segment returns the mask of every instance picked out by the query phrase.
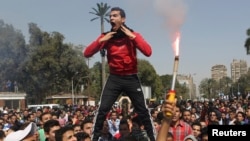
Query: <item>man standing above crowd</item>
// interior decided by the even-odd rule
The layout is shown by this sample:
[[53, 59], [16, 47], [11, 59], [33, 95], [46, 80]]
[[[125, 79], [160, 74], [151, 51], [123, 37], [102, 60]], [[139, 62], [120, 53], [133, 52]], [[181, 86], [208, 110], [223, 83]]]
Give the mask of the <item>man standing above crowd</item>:
[[96, 40], [86, 47], [83, 53], [85, 57], [90, 57], [99, 51], [103, 49], [107, 51], [107, 57], [109, 68], [110, 74], [104, 87], [101, 96], [101, 101], [95, 122], [93, 141], [96, 141], [100, 135], [105, 117], [111, 108], [113, 104], [117, 99], [122, 92], [124, 92], [128, 95], [132, 102], [135, 109], [143, 123], [144, 124], [151, 141], [155, 141], [154, 132], [152, 123], [148, 109], [146, 108], [145, 101], [139, 78], [137, 74], [138, 73], [137, 64], [137, 49], [141, 52], [146, 56], [151, 56], [152, 52], [151, 47], [143, 38], [139, 33], [135, 32], [131, 29], [125, 25], [126, 16], [124, 10], [118, 7], [115, 7], [111, 9], [110, 15], [111, 31], [106, 33], [101, 34]]

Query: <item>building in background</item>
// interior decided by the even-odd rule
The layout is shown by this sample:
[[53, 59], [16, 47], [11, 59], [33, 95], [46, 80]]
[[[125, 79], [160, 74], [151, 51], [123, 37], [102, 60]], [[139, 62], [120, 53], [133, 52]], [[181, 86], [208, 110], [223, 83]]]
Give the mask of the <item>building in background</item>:
[[233, 59], [233, 60], [231, 64], [231, 78], [233, 82], [237, 82], [240, 77], [241, 76], [245, 74], [247, 74], [247, 62], [243, 60], [239, 60]]
[[222, 77], [227, 77], [227, 69], [225, 65], [217, 64], [219, 65], [216, 65], [212, 66], [211, 71], [211, 78], [217, 81], [217, 82], [221, 80], [220, 79], [224, 78]]
[[151, 86], [142, 86], [141, 85], [144, 96], [145, 99], [151, 99], [152, 97], [152, 93]]
[[178, 82], [182, 85], [186, 86], [187, 87], [189, 91], [188, 92], [188, 98], [191, 99], [195, 99], [197, 97], [196, 94], [196, 86], [193, 80], [193, 76], [191, 74], [187, 75], [184, 75], [178, 74], [177, 77]]
[[24, 93], [20, 93], [8, 92], [0, 92], [0, 110], [3, 110], [4, 107], [8, 107], [8, 109], [23, 110], [26, 108], [26, 95], [28, 94]]

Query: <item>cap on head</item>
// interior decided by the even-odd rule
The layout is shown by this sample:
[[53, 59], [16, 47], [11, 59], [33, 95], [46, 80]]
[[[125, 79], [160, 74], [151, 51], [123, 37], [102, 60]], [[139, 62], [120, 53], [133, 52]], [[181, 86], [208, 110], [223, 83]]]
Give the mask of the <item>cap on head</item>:
[[16, 131], [14, 132], [10, 132], [12, 133], [8, 134], [4, 140], [5, 141], [18, 141], [22, 140], [29, 135], [34, 135], [36, 131], [37, 127], [35, 123], [31, 122], [25, 129]]

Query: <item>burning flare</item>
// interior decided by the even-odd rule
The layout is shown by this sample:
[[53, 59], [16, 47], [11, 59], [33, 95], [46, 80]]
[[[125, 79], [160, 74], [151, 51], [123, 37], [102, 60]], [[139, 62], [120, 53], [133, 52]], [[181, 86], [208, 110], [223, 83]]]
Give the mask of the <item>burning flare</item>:
[[[180, 33], [177, 33], [175, 37], [175, 39], [173, 43], [173, 46], [175, 54], [174, 62], [173, 73], [172, 83], [171, 90], [169, 90], [167, 95], [166, 98], [167, 99], [170, 101], [174, 102], [176, 93], [175, 90], [175, 86], [178, 69], [179, 59], [179, 49], [180, 37]], [[172, 114], [168, 112], [167, 111], [166, 116], [172, 116]]]
[[172, 45], [175, 53], [175, 56], [179, 56], [179, 50], [180, 38], [180, 34], [181, 33], [177, 32], [174, 38], [174, 41]]

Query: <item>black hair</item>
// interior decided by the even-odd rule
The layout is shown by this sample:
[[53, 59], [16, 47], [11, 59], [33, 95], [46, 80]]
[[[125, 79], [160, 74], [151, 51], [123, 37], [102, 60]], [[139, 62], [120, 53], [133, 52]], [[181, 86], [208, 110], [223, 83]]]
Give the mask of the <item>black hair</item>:
[[90, 123], [94, 124], [93, 123], [93, 121], [89, 119], [84, 119], [86, 120], [82, 120], [84, 121], [80, 124], [81, 126], [82, 131], [83, 129], [85, 125], [85, 124]]
[[199, 126], [201, 130], [202, 128], [202, 127], [201, 123], [196, 121], [197, 122], [193, 122], [191, 125], [192, 129], [193, 127], [194, 126]]
[[68, 131], [72, 131], [73, 132], [74, 131], [72, 127], [70, 126], [65, 126], [63, 127], [62, 127], [58, 130], [55, 131], [55, 140], [58, 141], [62, 141], [63, 135], [65, 133]]
[[128, 129], [129, 127], [129, 125], [127, 120], [129, 120], [127, 118], [123, 118], [120, 120], [120, 124], [118, 125], [124, 125], [122, 124], [127, 125]]
[[44, 123], [44, 128], [43, 126], [44, 130], [45, 133], [49, 133], [51, 128], [56, 127], [54, 126], [59, 126], [60, 127], [59, 121], [58, 120], [54, 120], [53, 119], [49, 120]]
[[0, 130], [0, 139], [4, 139], [6, 136], [3, 130]]
[[75, 134], [75, 136], [77, 139], [77, 141], [85, 141], [85, 139], [89, 138], [90, 139], [91, 138], [90, 135], [85, 132], [79, 132]]
[[126, 16], [125, 12], [122, 8], [118, 7], [114, 7], [110, 10], [113, 11], [119, 11], [122, 18], [126, 18]]

